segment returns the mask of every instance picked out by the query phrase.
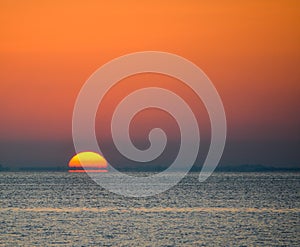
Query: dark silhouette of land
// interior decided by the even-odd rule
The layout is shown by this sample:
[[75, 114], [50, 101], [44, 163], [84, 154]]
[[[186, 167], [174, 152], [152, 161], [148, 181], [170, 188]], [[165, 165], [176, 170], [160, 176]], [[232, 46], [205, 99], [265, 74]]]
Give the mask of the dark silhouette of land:
[[[267, 166], [259, 164], [242, 164], [244, 165], [226, 166], [218, 166], [214, 172], [300, 172], [300, 168], [296, 167], [277, 167]], [[0, 164], [0, 172], [63, 172], [67, 172], [70, 168], [66, 166], [46, 167], [7, 167]], [[167, 168], [160, 166], [148, 166], [150, 167], [142, 166], [138, 167], [134, 167], [118, 168], [119, 171], [124, 172], [161, 172]], [[198, 166], [194, 166], [190, 171], [193, 172], [198, 172], [202, 169]]]

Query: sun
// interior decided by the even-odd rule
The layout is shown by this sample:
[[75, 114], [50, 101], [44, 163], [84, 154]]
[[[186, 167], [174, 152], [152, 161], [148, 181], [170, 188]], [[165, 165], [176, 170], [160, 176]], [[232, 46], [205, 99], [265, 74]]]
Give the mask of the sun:
[[77, 154], [73, 156], [69, 162], [68, 167], [69, 165], [69, 172], [107, 172], [107, 162], [104, 157], [97, 153], [88, 151], [89, 152], [82, 152]]

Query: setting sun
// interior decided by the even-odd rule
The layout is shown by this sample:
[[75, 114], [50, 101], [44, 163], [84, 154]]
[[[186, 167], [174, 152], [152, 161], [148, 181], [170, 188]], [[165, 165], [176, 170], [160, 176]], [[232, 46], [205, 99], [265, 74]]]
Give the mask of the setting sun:
[[107, 163], [104, 157], [103, 157], [97, 153], [93, 152], [81, 152], [72, 157], [69, 163], [69, 172], [86, 172], [84, 171], [91, 172], [107, 172]]

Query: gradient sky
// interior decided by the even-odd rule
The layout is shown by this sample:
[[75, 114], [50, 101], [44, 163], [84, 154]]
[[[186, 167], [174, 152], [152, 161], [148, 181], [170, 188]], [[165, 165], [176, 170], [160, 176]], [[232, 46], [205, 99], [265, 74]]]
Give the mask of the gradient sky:
[[175, 53], [192, 61], [206, 73], [215, 85], [223, 101], [228, 121], [228, 141], [221, 164], [263, 164], [277, 166], [300, 166], [300, 158], [298, 152], [300, 148], [300, 67], [300, 2], [296, 0], [206, 1], [161, 1], [92, 1], [30, 1], [0, 0], [0, 28], [1, 32], [0, 47], [0, 110], [1, 114], [0, 129], [0, 163], [6, 166], [65, 166], [74, 153], [71, 132], [73, 106], [79, 90], [89, 76], [104, 63], [114, 58], [128, 53], [147, 50], [155, 50]]

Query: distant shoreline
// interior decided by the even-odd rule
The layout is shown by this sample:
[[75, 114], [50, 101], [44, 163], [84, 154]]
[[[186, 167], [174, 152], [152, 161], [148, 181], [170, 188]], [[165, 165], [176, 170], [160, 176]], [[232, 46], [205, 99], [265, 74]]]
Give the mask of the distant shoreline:
[[[215, 172], [300, 172], [300, 167], [288, 167], [290, 168], [282, 167], [275, 167], [260, 165], [239, 165], [237, 166], [220, 166], [216, 168]], [[11, 168], [0, 166], [0, 172], [68, 172], [69, 168], [67, 167], [15, 167]], [[134, 167], [132, 168], [117, 168], [121, 172], [160, 172], [166, 169], [165, 168], [159, 167], [146, 168], [144, 167]], [[191, 172], [197, 172], [201, 171], [201, 167], [192, 167]], [[180, 170], [177, 171], [180, 172]]]

